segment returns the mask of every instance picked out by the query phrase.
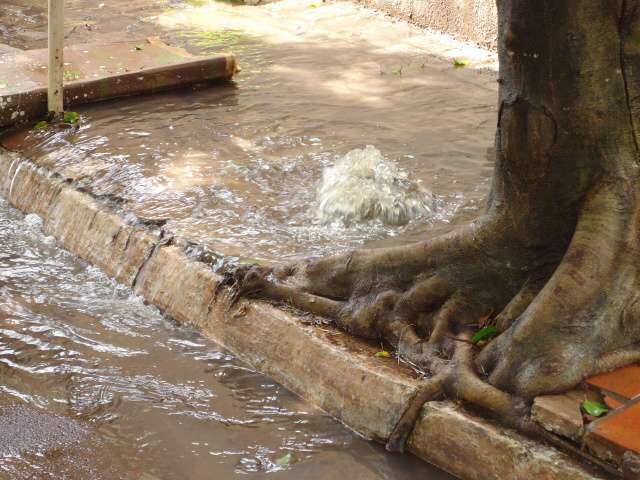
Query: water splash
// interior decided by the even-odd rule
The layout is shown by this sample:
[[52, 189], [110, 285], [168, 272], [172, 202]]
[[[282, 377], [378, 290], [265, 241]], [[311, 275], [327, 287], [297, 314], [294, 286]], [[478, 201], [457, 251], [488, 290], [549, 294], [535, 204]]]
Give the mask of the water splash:
[[36, 214], [31, 213], [33, 214], [29, 214], [24, 217], [24, 221], [27, 226], [33, 229], [38, 231], [42, 231], [43, 225], [44, 223], [42, 218]]
[[379, 220], [388, 225], [404, 225], [415, 219], [432, 215], [434, 211], [433, 195], [420, 182], [409, 179], [407, 172], [403, 170], [393, 161], [385, 158], [379, 150], [370, 144], [363, 149], [354, 149], [337, 161], [335, 165], [324, 170], [322, 180], [317, 192], [317, 214], [322, 223], [331, 223], [338, 220], [348, 223]]
[[14, 167], [21, 164], [21, 161], [18, 155], [12, 154], [8, 154], [13, 158], [10, 164], [7, 175], [5, 180], [4, 189], [9, 189], [9, 192], [12, 188], [13, 181], [15, 178]]

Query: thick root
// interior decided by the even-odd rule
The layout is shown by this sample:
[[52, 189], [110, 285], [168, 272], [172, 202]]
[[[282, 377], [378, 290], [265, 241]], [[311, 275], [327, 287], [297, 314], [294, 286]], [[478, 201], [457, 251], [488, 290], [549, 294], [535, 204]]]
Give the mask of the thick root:
[[477, 361], [478, 367], [490, 373], [489, 381], [501, 389], [518, 393], [526, 397], [565, 391], [575, 386], [586, 377], [602, 370], [603, 365], [610, 367], [634, 361], [633, 346], [623, 354], [619, 350], [640, 341], [640, 318], [637, 268], [635, 264], [639, 254], [637, 234], [638, 217], [632, 189], [618, 184], [603, 184], [586, 202], [571, 243], [562, 261], [542, 290], [509, 328], [483, 351]]
[[527, 414], [528, 410], [527, 403], [521, 399], [497, 389], [480, 378], [473, 367], [473, 347], [470, 341], [472, 335], [467, 332], [460, 336], [454, 348], [455, 352], [451, 361], [435, 376], [426, 381], [401, 418], [389, 439], [386, 446], [387, 450], [402, 452], [407, 441], [419, 417], [422, 406], [427, 402], [436, 400], [445, 396], [449, 398], [471, 403], [498, 418], [504, 423], [520, 430], [531, 430]]
[[436, 400], [444, 396], [444, 386], [447, 376], [444, 372], [428, 380], [424, 384], [410, 403], [409, 406], [402, 416], [388, 440], [386, 445], [386, 449], [391, 452], [403, 452], [407, 441], [413, 429], [419, 418], [420, 412], [425, 403]]
[[[429, 373], [430, 378], [400, 422], [389, 443], [390, 449], [400, 449], [424, 402], [444, 395], [467, 402], [490, 412], [511, 426], [531, 432], [525, 400], [541, 394], [561, 392], [573, 387], [587, 376], [640, 359], [640, 279], [636, 265], [640, 222], [634, 188], [621, 181], [602, 182], [586, 199], [572, 239], [563, 249], [530, 245], [511, 236], [508, 223], [485, 218], [467, 228], [433, 241], [395, 248], [354, 252], [269, 271], [250, 269], [237, 276], [235, 288], [238, 295], [251, 295], [281, 301], [311, 313], [333, 319], [336, 325], [357, 336], [388, 342], [396, 348], [399, 355]], [[498, 335], [485, 346], [470, 342], [473, 333], [490, 324], [497, 326]]]

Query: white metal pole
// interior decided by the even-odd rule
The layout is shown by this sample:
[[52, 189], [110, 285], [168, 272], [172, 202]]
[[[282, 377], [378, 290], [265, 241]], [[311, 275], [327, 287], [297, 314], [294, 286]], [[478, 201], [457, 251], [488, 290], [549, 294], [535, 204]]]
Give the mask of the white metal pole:
[[63, 81], [63, 76], [64, 62], [63, 57], [64, 35], [64, 0], [48, 0], [48, 51], [49, 55], [48, 76], [48, 111], [55, 116], [61, 116], [64, 110]]

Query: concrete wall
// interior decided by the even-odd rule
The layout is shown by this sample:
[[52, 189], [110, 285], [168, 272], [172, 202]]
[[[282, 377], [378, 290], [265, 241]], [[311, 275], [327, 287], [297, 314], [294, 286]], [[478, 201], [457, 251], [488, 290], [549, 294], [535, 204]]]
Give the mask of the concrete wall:
[[380, 10], [402, 19], [408, 20], [418, 25], [448, 34], [462, 40], [471, 41], [490, 48], [495, 49], [497, 36], [497, 10], [495, 0], [355, 0], [360, 3]]

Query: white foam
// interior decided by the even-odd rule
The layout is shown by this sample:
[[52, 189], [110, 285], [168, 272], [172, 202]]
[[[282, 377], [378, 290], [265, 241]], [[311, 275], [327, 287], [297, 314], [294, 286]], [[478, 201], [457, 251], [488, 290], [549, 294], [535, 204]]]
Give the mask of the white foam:
[[43, 225], [43, 221], [42, 218], [35, 214], [29, 214], [24, 217], [24, 219], [25, 223], [30, 227], [37, 230], [42, 230]]
[[368, 144], [364, 149], [354, 149], [337, 161], [335, 165], [324, 170], [322, 180], [317, 191], [317, 214], [322, 223], [331, 223], [340, 220], [345, 223], [379, 220], [388, 225], [403, 225], [414, 219], [432, 215], [434, 208], [433, 196], [420, 182], [409, 179], [408, 174], [393, 161], [386, 159], [378, 149]]

